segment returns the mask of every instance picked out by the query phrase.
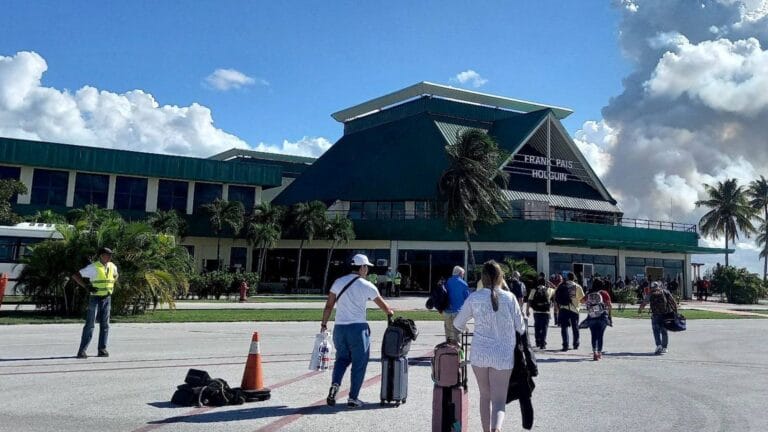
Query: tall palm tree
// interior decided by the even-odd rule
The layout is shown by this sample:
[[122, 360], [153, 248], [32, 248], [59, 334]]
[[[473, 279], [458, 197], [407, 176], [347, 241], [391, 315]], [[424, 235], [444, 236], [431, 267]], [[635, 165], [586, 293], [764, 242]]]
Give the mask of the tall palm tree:
[[161, 210], [150, 215], [147, 219], [147, 223], [158, 233], [172, 235], [176, 237], [184, 237], [184, 233], [187, 225], [185, 220], [174, 210], [165, 211]]
[[228, 201], [217, 198], [211, 203], [200, 206], [209, 214], [209, 222], [214, 233], [217, 238], [217, 269], [221, 268], [220, 250], [221, 234], [224, 229], [228, 228], [233, 232], [233, 236], [237, 235], [243, 227], [243, 213], [244, 211], [242, 203], [238, 201]]
[[497, 143], [485, 132], [474, 129], [470, 129], [457, 136], [455, 141], [445, 147], [450, 165], [442, 174], [438, 184], [439, 191], [444, 204], [444, 214], [448, 228], [462, 226], [472, 269], [476, 266], [475, 258], [471, 246], [471, 235], [476, 233], [476, 224], [495, 224], [501, 222], [501, 215], [509, 210], [509, 203], [502, 192], [508, 182], [508, 174], [500, 170], [501, 157]]
[[326, 217], [326, 206], [321, 202], [316, 200], [308, 203], [299, 203], [293, 206], [293, 223], [294, 227], [301, 237], [296, 269], [295, 288], [297, 291], [299, 280], [303, 247], [305, 240], [309, 243], [317, 236], [321, 234], [325, 225]]
[[246, 220], [244, 228], [246, 241], [250, 245], [259, 250], [257, 272], [260, 281], [261, 279], [267, 251], [277, 246], [282, 234], [281, 222], [284, 210], [281, 206], [274, 206], [269, 203], [263, 202], [257, 205]]
[[[755, 231], [752, 221], [754, 210], [749, 204], [746, 192], [738, 183], [736, 179], [729, 179], [723, 182], [718, 182], [716, 186], [704, 185], [709, 199], [696, 201], [696, 207], [704, 206], [710, 209], [700, 220], [699, 224], [702, 234], [716, 238], [725, 236], [725, 248], [728, 249], [729, 241], [734, 241], [739, 238], [739, 230], [747, 237]], [[729, 255], [726, 251], [725, 258], [725, 266], [729, 265]]]
[[351, 221], [345, 217], [341, 217], [340, 215], [336, 215], [334, 218], [327, 220], [323, 235], [330, 242], [330, 246], [328, 250], [325, 270], [323, 280], [323, 290], [327, 289], [328, 276], [331, 258], [334, 250], [339, 246], [343, 244], [347, 244], [355, 238], [354, 226]]
[[[763, 260], [768, 260], [768, 221], [764, 221], [761, 226], [758, 233], [756, 240], [757, 245], [762, 247], [760, 250], [759, 257], [765, 259]], [[765, 279], [765, 270], [764, 272], [764, 281]]]
[[765, 253], [766, 251], [766, 239], [768, 236], [768, 212], [768, 179], [761, 175], [760, 178], [751, 182], [747, 191], [748, 196], [751, 197], [750, 204], [756, 212], [763, 211], [763, 223], [760, 228], [760, 236], [758, 236], [758, 242], [761, 238], [763, 239], [762, 243], [757, 243], [765, 245], [765, 246], [761, 252], [760, 257], [764, 259], [764, 280], [768, 280], [768, 254]]

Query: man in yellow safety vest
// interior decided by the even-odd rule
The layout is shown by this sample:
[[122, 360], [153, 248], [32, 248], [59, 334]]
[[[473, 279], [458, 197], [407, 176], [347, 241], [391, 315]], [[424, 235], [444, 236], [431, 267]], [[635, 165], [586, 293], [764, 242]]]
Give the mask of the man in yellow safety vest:
[[[98, 357], [108, 357], [107, 345], [111, 305], [111, 298], [118, 275], [118, 270], [115, 264], [111, 262], [113, 251], [103, 246], [98, 253], [99, 259], [72, 275], [72, 279], [79, 285], [89, 291], [90, 295], [86, 321], [82, 334], [80, 346], [77, 353], [77, 358], [87, 358], [86, 350], [92, 338], [95, 322], [98, 316], [100, 330], [99, 334], [98, 351]], [[84, 278], [88, 279], [90, 283], [84, 282]]]

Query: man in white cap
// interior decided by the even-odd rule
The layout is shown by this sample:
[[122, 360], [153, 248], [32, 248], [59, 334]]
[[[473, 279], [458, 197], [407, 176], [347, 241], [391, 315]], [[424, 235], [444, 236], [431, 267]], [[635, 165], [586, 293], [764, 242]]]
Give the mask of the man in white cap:
[[351, 273], [336, 280], [330, 290], [323, 314], [321, 332], [327, 331], [327, 323], [335, 305], [336, 311], [333, 340], [337, 352], [332, 375], [332, 382], [327, 399], [327, 404], [331, 406], [336, 405], [336, 396], [347, 367], [351, 366], [351, 384], [347, 406], [353, 408], [360, 407], [364, 404], [358, 398], [368, 364], [370, 351], [370, 328], [367, 322], [366, 305], [370, 299], [389, 316], [393, 315], [393, 311], [380, 295], [378, 289], [366, 279], [370, 267], [374, 267], [366, 255], [358, 254], [353, 257]]

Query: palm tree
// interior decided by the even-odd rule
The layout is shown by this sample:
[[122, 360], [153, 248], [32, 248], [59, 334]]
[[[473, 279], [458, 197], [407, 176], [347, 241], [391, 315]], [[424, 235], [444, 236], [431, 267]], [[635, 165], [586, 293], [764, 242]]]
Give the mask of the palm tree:
[[326, 206], [321, 202], [316, 200], [308, 203], [298, 203], [293, 208], [293, 224], [295, 228], [301, 236], [300, 246], [298, 251], [298, 255], [296, 271], [295, 289], [298, 290], [303, 247], [305, 240], [309, 243], [318, 235], [322, 234], [326, 219]]
[[103, 224], [113, 224], [122, 218], [118, 213], [112, 210], [104, 209], [95, 204], [89, 204], [81, 208], [70, 210], [67, 215], [68, 221], [78, 227], [79, 229], [92, 232], [96, 232]]
[[186, 221], [174, 210], [165, 211], [161, 210], [151, 214], [146, 221], [157, 233], [172, 235], [176, 237], [183, 237], [187, 226]]
[[[709, 199], [696, 201], [696, 207], [704, 206], [710, 209], [699, 221], [699, 226], [703, 235], [710, 236], [716, 239], [721, 236], [725, 236], [725, 248], [728, 249], [729, 241], [734, 241], [739, 238], [739, 230], [747, 237], [756, 230], [751, 222], [755, 211], [749, 204], [746, 192], [738, 183], [736, 179], [729, 179], [723, 182], [718, 182], [717, 186], [704, 185]], [[728, 251], [725, 255], [725, 265], [729, 266]]]
[[444, 214], [448, 228], [462, 226], [472, 269], [476, 266], [475, 258], [471, 246], [470, 236], [476, 233], [476, 224], [495, 224], [501, 222], [500, 213], [508, 212], [509, 204], [503, 193], [508, 181], [508, 174], [500, 170], [501, 156], [496, 142], [487, 134], [479, 130], [469, 129], [456, 137], [456, 141], [445, 147], [450, 164], [442, 174], [438, 184], [439, 191], [444, 204]]
[[243, 213], [244, 211], [242, 203], [238, 201], [228, 201], [217, 198], [211, 203], [200, 206], [209, 214], [209, 222], [214, 233], [217, 238], [217, 269], [221, 269], [220, 249], [221, 233], [225, 228], [229, 228], [233, 232], [233, 236], [236, 236], [242, 228], [243, 224]]
[[39, 211], [39, 209], [36, 213], [25, 218], [28, 222], [37, 223], [55, 224], [66, 223], [66, 217], [49, 209]]
[[323, 290], [325, 291], [327, 285], [330, 263], [334, 249], [343, 244], [347, 244], [355, 238], [354, 226], [351, 221], [345, 217], [341, 217], [340, 215], [336, 215], [333, 219], [329, 219], [326, 223], [324, 231], [324, 236], [330, 243], [327, 255], [327, 259], [323, 281]]
[[244, 230], [247, 243], [255, 248], [259, 248], [259, 258], [257, 272], [260, 281], [261, 279], [267, 251], [277, 246], [282, 234], [281, 222], [284, 211], [282, 207], [277, 206], [273, 206], [269, 203], [263, 202], [256, 206], [245, 222]]
[[[751, 199], [750, 204], [756, 212], [763, 211], [763, 223], [760, 228], [760, 234], [758, 237], [758, 244], [766, 245], [761, 252], [760, 257], [764, 259], [764, 280], [768, 280], [768, 254], [765, 253], [768, 246], [765, 241], [768, 236], [768, 179], [761, 175], [760, 178], [751, 182], [747, 194]], [[762, 243], [759, 242], [762, 237]]]
[[[759, 257], [765, 259], [763, 260], [768, 260], [768, 221], [764, 221], [759, 229], [759, 233], [756, 239], [757, 245], [762, 247], [759, 254]], [[765, 279], [765, 269], [764, 271], [764, 281]]]

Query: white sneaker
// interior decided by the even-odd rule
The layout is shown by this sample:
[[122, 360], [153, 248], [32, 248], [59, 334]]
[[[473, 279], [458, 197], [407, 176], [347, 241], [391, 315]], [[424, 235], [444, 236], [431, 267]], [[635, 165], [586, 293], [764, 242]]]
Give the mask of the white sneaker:
[[664, 347], [663, 347], [661, 351], [662, 354], [664, 354], [668, 353], [668, 349]]
[[663, 348], [661, 346], [657, 346], [656, 350], [655, 351], [655, 355], [661, 355], [663, 351]]
[[364, 402], [358, 399], [348, 398], [347, 405], [350, 408], [358, 408], [363, 406]]

